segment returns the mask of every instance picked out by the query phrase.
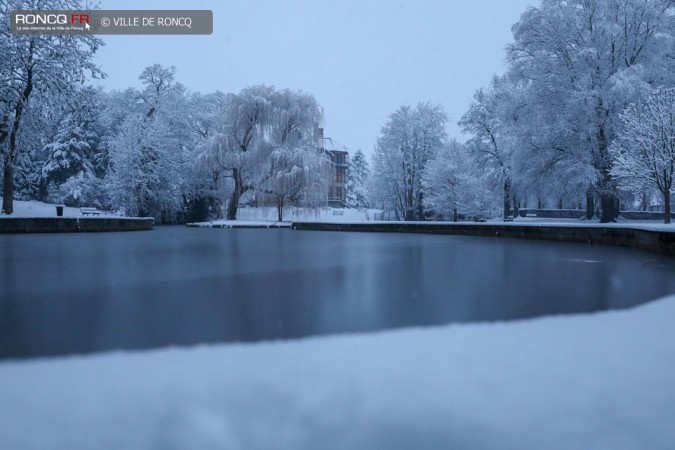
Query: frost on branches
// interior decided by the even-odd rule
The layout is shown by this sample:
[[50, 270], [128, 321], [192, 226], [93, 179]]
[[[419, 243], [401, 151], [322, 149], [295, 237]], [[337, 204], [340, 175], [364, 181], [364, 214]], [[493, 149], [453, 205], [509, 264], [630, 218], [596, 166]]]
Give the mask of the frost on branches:
[[357, 150], [353, 157], [350, 160], [347, 174], [346, 197], [347, 206], [354, 208], [369, 208], [367, 185], [369, 174], [369, 169], [368, 162], [364, 154], [361, 150]]
[[48, 96], [53, 104], [66, 103], [79, 84], [83, 83], [87, 76], [100, 77], [104, 75], [93, 62], [93, 56], [102, 43], [100, 39], [90, 35], [10, 35], [8, 18], [12, 10], [35, 10], [39, 9], [58, 10], [74, 10], [87, 9], [85, 3], [79, 0], [7, 0], [0, 3], [0, 16], [6, 20], [0, 20], [0, 52], [2, 56], [0, 64], [0, 146], [3, 158], [3, 211], [7, 214], [13, 213], [14, 183], [14, 168], [17, 158], [19, 134], [25, 124], [26, 112], [32, 98], [38, 95]]
[[46, 159], [43, 164], [41, 171], [43, 189], [47, 189], [52, 183], [61, 189], [63, 196], [63, 202], [69, 205], [76, 206], [88, 204], [102, 206], [95, 197], [90, 195], [93, 189], [98, 191], [99, 177], [105, 169], [103, 165], [106, 157], [104, 146], [102, 142], [100, 118], [101, 110], [100, 93], [92, 88], [81, 89], [78, 99], [71, 110], [65, 113], [56, 130], [56, 134], [51, 142], [44, 146], [43, 150], [46, 154]]
[[[674, 1], [670, 0], [543, 0], [539, 6], [529, 8], [513, 28], [514, 43], [508, 47], [509, 75], [515, 80], [526, 83], [528, 100], [522, 108], [533, 119], [518, 148], [537, 156], [546, 172], [541, 175], [580, 172], [588, 184], [586, 200], [588, 215], [592, 217], [594, 196], [599, 197], [602, 211], [601, 222], [615, 220], [619, 213], [618, 192], [612, 173], [613, 163], [608, 150], [621, 131], [620, 115], [627, 104], [641, 100], [653, 86], [673, 84]], [[579, 167], [581, 161], [588, 167]]]
[[403, 106], [390, 115], [377, 141], [373, 158], [373, 173], [372, 194], [374, 201], [374, 206], [393, 211], [398, 219], [409, 220], [424, 220], [424, 196], [422, 186], [422, 176], [427, 164], [447, 142], [446, 123], [448, 118], [440, 106], [429, 103], [419, 103], [417, 107]]
[[164, 222], [171, 222], [182, 209], [188, 189], [188, 166], [190, 162], [188, 146], [192, 146], [192, 139], [183, 132], [189, 127], [183, 113], [187, 106], [183, 87], [174, 80], [175, 69], [154, 65], [145, 69], [139, 78], [145, 86], [143, 91], [133, 94], [139, 108], [124, 119], [110, 145], [110, 166], [106, 179], [106, 189], [113, 206], [128, 215], [153, 216]]
[[424, 190], [425, 208], [431, 216], [437, 219], [458, 221], [461, 214], [464, 219], [482, 218], [487, 216], [486, 206], [489, 201], [489, 196], [481, 186], [485, 181], [475, 167], [465, 145], [459, 143], [455, 140], [451, 140], [448, 145], [438, 151], [434, 158], [430, 160], [423, 175], [422, 182]]
[[655, 186], [662, 195], [665, 209], [664, 223], [671, 223], [671, 193], [675, 171], [675, 88], [659, 88], [651, 93], [644, 103], [630, 105], [622, 115], [623, 132], [610, 149], [614, 162], [612, 173], [624, 187], [633, 191], [640, 192]]
[[479, 89], [476, 93], [467, 113], [463, 116], [459, 123], [464, 132], [472, 135], [468, 142], [470, 151], [477, 165], [481, 170], [483, 179], [488, 182], [497, 190], [501, 188], [503, 195], [503, 218], [513, 215], [512, 207], [517, 202], [511, 198], [515, 195], [513, 168], [514, 155], [518, 148], [517, 138], [518, 129], [519, 99], [513, 92], [517, 92], [517, 88], [507, 77], [494, 77], [489, 89]]
[[300, 91], [284, 90], [279, 91], [267, 86], [253, 86], [242, 90], [239, 94], [228, 94], [221, 114], [217, 115], [213, 132], [198, 149], [200, 163], [208, 170], [232, 180], [232, 186], [227, 209], [227, 220], [236, 220], [239, 202], [242, 195], [249, 191], [253, 192], [258, 203], [273, 203], [277, 209], [278, 219], [282, 221], [284, 206], [288, 203], [305, 206], [316, 206], [326, 201], [330, 166], [330, 158], [321, 150], [316, 132], [322, 117], [322, 111], [313, 96]]
[[331, 166], [330, 159], [319, 144], [317, 130], [322, 118], [322, 111], [312, 95], [286, 89], [281, 91], [273, 92], [270, 98], [270, 110], [267, 116], [266, 139], [271, 148], [271, 153], [262, 169], [262, 175], [257, 191], [264, 196], [271, 196], [277, 209], [278, 221], [283, 220], [284, 205], [289, 202], [303, 206], [315, 206], [324, 202], [327, 198]]

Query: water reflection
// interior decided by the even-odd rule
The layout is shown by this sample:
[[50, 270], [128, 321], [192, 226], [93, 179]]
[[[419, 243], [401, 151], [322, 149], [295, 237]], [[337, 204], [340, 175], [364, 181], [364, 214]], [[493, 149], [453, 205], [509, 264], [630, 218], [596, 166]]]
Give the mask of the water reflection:
[[575, 313], [629, 307], [675, 291], [675, 259], [627, 249], [505, 239], [399, 234], [300, 232], [287, 230], [208, 230], [167, 227], [141, 233], [0, 236], [0, 359], [213, 342], [250, 341], [456, 322], [508, 320], [551, 314]]

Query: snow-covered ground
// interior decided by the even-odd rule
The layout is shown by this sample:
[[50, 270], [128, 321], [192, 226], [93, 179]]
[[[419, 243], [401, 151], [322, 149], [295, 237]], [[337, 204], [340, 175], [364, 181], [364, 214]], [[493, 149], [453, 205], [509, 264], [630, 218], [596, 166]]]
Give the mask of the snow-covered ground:
[[201, 228], [290, 228], [292, 223], [293, 222], [279, 222], [267, 220], [214, 220], [216, 221], [206, 222], [188, 223], [187, 226]]
[[662, 220], [632, 220], [620, 218], [617, 222], [611, 223], [601, 223], [597, 220], [564, 219], [556, 218], [538, 218], [518, 217], [512, 222], [504, 222], [500, 219], [495, 221], [501, 223], [521, 225], [558, 226], [575, 226], [579, 227], [590, 226], [595, 226], [619, 228], [632, 228], [659, 231], [675, 231], [675, 223], [668, 224], [664, 224]]
[[[283, 217], [284, 221], [309, 221], [332, 222], [357, 222], [372, 221], [375, 214], [380, 210], [366, 209], [344, 208], [328, 208], [328, 207], [312, 209], [289, 207], [285, 208]], [[272, 207], [261, 207], [257, 208], [247, 207], [243, 207], [238, 210], [237, 216], [238, 220], [251, 221], [256, 221], [267, 220], [276, 221], [278, 217], [276, 209]]]
[[[518, 217], [512, 222], [505, 222], [500, 218], [490, 220], [486, 222], [459, 222], [463, 224], [474, 224], [479, 225], [494, 224], [513, 225], [585, 227], [589, 226], [644, 229], [658, 231], [675, 231], [675, 223], [666, 225], [660, 220], [631, 220], [621, 219], [615, 223], [603, 224], [596, 220], [561, 219]], [[327, 208], [306, 209], [289, 207], [284, 210], [284, 223], [299, 222], [354, 223], [368, 222], [373, 223], [379, 223], [375, 219], [380, 211], [375, 209]], [[226, 228], [241, 226], [266, 226], [272, 223], [278, 223], [276, 209], [271, 207], [241, 207], [238, 212], [238, 221], [217, 220], [198, 223], [194, 225], [208, 227], [213, 225]], [[441, 223], [446, 224], [450, 222], [437, 222], [427, 221], [422, 223], [426, 224]]]
[[218, 345], [30, 361], [0, 363], [0, 449], [82, 449], [105, 448], [144, 449], [429, 449], [670, 449], [675, 441], [675, 296], [631, 310], [588, 315], [542, 318], [519, 322], [449, 326], [243, 345]]
[[[56, 217], [56, 205], [35, 201], [20, 201], [14, 200], [14, 212], [10, 215], [0, 214], [0, 218], [11, 217], [29, 217], [33, 218], [38, 217]], [[65, 217], [82, 217], [81, 208], [65, 207], [63, 215]], [[0, 203], [2, 198], [0, 197]], [[92, 217], [90, 214], [88, 217]]]
[[243, 207], [238, 210], [236, 222], [222, 219], [209, 222], [201, 222], [190, 224], [191, 226], [209, 228], [209, 227], [226, 228], [249, 227], [289, 227], [293, 221], [341, 223], [351, 223], [370, 222], [379, 210], [368, 209], [330, 208], [326, 207], [312, 209], [289, 207], [284, 210], [283, 222], [278, 222], [277, 209], [270, 207]]
[[[194, 224], [206, 227], [215, 226], [226, 228], [240, 226], [268, 227], [272, 224], [283, 227], [294, 221], [340, 223], [358, 223], [365, 222], [376, 223], [374, 219], [379, 210], [374, 209], [326, 208], [307, 209], [290, 207], [284, 210], [284, 222], [276, 222], [277, 216], [276, 209], [272, 207], [257, 208], [243, 207], [238, 210], [238, 221], [217, 220]], [[617, 223], [601, 224], [596, 220], [591, 221], [571, 219], [524, 218], [518, 217], [512, 222], [504, 222], [500, 219], [489, 220], [487, 224], [523, 225], [542, 226], [575, 226], [579, 227], [590, 226], [617, 227], [622, 228], [626, 227], [662, 231], [675, 231], [675, 223], [666, 225], [656, 220], [621, 220]], [[33, 201], [14, 201], [14, 214], [8, 215], [0, 214], [0, 218], [7, 217], [56, 217], [56, 205]], [[83, 217], [79, 208], [64, 207], [64, 217]], [[470, 222], [461, 222], [482, 225], [486, 223]], [[428, 224], [439, 222], [420, 222]]]
[[[633, 220], [621, 219], [613, 223], [601, 223], [597, 220], [564, 219], [550, 218], [523, 218], [519, 217], [510, 222], [504, 222], [501, 218], [489, 220], [485, 222], [462, 221], [456, 223], [459, 225], [468, 225], [484, 226], [491, 225], [520, 226], [524, 225], [531, 226], [550, 226], [573, 227], [600, 227], [623, 228], [630, 228], [657, 231], [666, 231], [675, 232], [675, 223], [665, 224], [659, 220]], [[297, 221], [320, 222], [361, 223], [366, 222], [375, 224], [380, 223], [398, 223], [427, 225], [438, 224], [451, 224], [454, 222], [446, 221], [409, 221], [405, 222], [364, 220], [351, 220], [346, 215], [344, 220], [334, 220], [321, 218], [313, 220], [299, 220]]]

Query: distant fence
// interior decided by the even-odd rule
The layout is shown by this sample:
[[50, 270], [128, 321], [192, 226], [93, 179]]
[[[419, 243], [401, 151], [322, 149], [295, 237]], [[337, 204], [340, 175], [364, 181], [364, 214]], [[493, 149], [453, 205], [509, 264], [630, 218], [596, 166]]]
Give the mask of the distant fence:
[[520, 209], [519, 214], [521, 217], [534, 216], [541, 218], [568, 218], [577, 219], [585, 217], [586, 211], [578, 209]]
[[[587, 211], [578, 209], [520, 209], [518, 214], [522, 217], [531, 216], [529, 217], [548, 218], [558, 218], [577, 219], [585, 217]], [[621, 211], [620, 216], [629, 220], [662, 220], [664, 216], [664, 212], [642, 211]], [[675, 218], [675, 213], [671, 213], [671, 218]]]
[[[663, 220], [665, 213], [663, 212], [641, 211], [623, 211], [619, 214], [626, 219], [635, 220]], [[675, 218], [675, 214], [671, 213], [671, 219]]]

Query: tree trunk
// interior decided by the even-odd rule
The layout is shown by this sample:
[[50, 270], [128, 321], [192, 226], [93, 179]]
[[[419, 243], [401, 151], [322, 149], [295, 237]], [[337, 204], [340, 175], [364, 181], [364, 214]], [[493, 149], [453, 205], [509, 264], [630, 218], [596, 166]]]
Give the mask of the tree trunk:
[[239, 191], [236, 187], [231, 194], [227, 212], [227, 220], [236, 220], [237, 218], [238, 207], [239, 197], [240, 199]]
[[619, 201], [618, 197], [611, 193], [601, 193], [601, 209], [602, 207], [601, 222], [603, 223], [614, 222], [618, 218], [620, 210]]
[[513, 215], [514, 217], [518, 217], [519, 213], [519, 203], [517, 200], [515, 194], [513, 197]]
[[[608, 139], [605, 133], [605, 127], [601, 125], [598, 131], [599, 152], [601, 164], [599, 168], [602, 175], [601, 183], [599, 187], [601, 206], [601, 223], [615, 222], [619, 215], [620, 211], [620, 206], [615, 182], [611, 175], [611, 168], [610, 159], [608, 156]], [[603, 108], [601, 101], [600, 107]]]
[[3, 194], [3, 199], [2, 210], [7, 214], [13, 214], [13, 166], [12, 161], [6, 160], [4, 164], [4, 171]]
[[2, 208], [5, 214], [13, 214], [13, 196], [14, 192], [13, 177], [14, 160], [16, 151], [16, 139], [23, 110], [23, 106], [20, 102], [15, 109], [15, 115], [13, 125], [9, 135], [8, 150], [5, 155], [4, 166], [3, 193], [3, 206]]
[[424, 221], [425, 220], [423, 204], [424, 200], [423, 197], [424, 197], [422, 192], [418, 192], [418, 200], [416, 216], [417, 216], [416, 220]]
[[593, 218], [595, 211], [594, 196], [591, 190], [592, 189], [588, 189], [586, 195], [586, 218], [587, 220], [591, 220]]
[[9, 136], [8, 150], [5, 155], [4, 162], [3, 196], [3, 205], [2, 210], [7, 214], [13, 214], [13, 196], [14, 192], [13, 177], [14, 160], [16, 151], [16, 138], [19, 126], [23, 108], [21, 106], [17, 106], [15, 113], [15, 117], [13, 126]]
[[47, 202], [49, 191], [49, 183], [43, 179], [42, 180], [42, 176], [39, 182], [38, 191], [39, 200], [43, 202]]
[[278, 220], [279, 222], [283, 221], [283, 208], [284, 204], [283, 197], [279, 196], [277, 196], [277, 210]]
[[227, 213], [227, 220], [236, 220], [237, 216], [239, 200], [243, 192], [243, 188], [242, 183], [241, 176], [238, 169], [233, 169], [233, 177], [235, 185], [233, 191], [231, 195]]
[[510, 189], [510, 179], [506, 178], [504, 182], [504, 201], [503, 218], [506, 218], [511, 215]]
[[647, 202], [648, 202], [647, 198], [647, 194], [648, 193], [644, 192], [642, 194], [642, 211], [645, 212], [647, 211]]
[[453, 211], [453, 220], [454, 222], [458, 222], [458, 212], [457, 208], [454, 208]]
[[[14, 111], [14, 117], [12, 127], [9, 133], [4, 132], [3, 141], [7, 135], [9, 138], [8, 149], [4, 159], [3, 201], [3, 211], [7, 214], [13, 214], [13, 195], [14, 191], [13, 180], [13, 166], [15, 157], [16, 145], [16, 140], [19, 129], [24, 108], [30, 96], [33, 89], [32, 77], [34, 69], [30, 68], [27, 71], [27, 83], [22, 95], [21, 99], [16, 105]], [[32, 42], [31, 44], [31, 55], [32, 53]]]
[[671, 223], [671, 217], [670, 196], [670, 189], [665, 189], [663, 193], [664, 199], [664, 223], [667, 224]]

